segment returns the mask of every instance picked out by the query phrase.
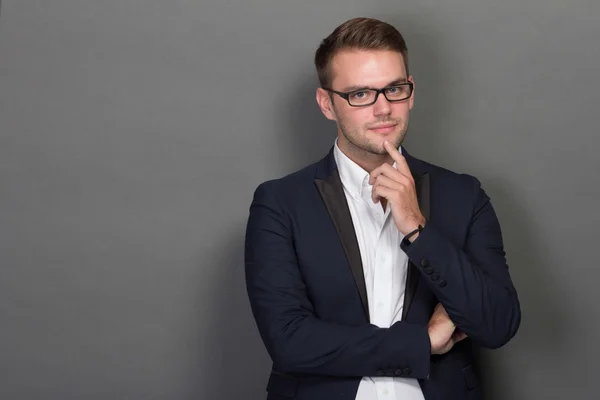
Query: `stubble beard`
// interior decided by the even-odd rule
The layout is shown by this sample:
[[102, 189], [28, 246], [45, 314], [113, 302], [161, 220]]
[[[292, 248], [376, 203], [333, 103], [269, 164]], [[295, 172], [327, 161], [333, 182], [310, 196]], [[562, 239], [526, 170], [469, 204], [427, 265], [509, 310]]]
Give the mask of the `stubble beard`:
[[[339, 128], [342, 134], [348, 143], [349, 147], [349, 151], [357, 155], [370, 156], [374, 155], [383, 156], [388, 154], [383, 145], [383, 141], [375, 143], [366, 137], [367, 127], [353, 128], [348, 127], [343, 121], [338, 121]], [[408, 118], [405, 120], [390, 120], [390, 119], [378, 121], [376, 123], [394, 122], [400, 127], [400, 131], [395, 135], [395, 139], [393, 139], [392, 144], [397, 148], [402, 144], [407, 133], [408, 127]]]

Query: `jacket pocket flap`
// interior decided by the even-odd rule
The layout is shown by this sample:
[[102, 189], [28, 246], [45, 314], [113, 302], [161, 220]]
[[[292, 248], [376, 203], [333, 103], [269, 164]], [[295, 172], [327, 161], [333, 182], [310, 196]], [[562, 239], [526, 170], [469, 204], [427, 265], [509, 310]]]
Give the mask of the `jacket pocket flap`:
[[472, 365], [470, 365], [462, 369], [462, 371], [468, 390], [472, 390], [480, 386], [479, 378], [478, 378], [476, 373]]

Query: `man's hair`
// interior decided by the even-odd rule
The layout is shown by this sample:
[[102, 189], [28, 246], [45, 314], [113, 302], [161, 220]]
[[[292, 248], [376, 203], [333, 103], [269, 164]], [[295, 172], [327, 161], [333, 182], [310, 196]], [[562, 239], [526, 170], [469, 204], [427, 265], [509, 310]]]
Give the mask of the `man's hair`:
[[400, 32], [390, 24], [375, 19], [367, 18], [355, 18], [345, 22], [339, 26], [327, 37], [322, 41], [315, 55], [315, 64], [320, 84], [323, 87], [328, 88], [332, 81], [331, 70], [331, 61], [337, 53], [343, 50], [389, 50], [396, 51], [402, 54], [407, 75], [409, 74], [408, 61], [408, 53], [406, 44]]

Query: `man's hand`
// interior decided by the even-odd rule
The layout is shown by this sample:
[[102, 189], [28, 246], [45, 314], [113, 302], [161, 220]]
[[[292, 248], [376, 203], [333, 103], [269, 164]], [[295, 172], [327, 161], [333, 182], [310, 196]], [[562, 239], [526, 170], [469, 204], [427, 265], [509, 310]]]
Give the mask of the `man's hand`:
[[453, 322], [450, 319], [447, 313], [440, 302], [435, 308], [432, 316], [428, 324], [428, 329], [431, 345], [431, 354], [437, 354], [439, 355], [447, 353], [454, 345], [456, 343], [466, 338], [467, 337], [465, 333], [457, 329]]
[[[395, 224], [398, 230], [404, 235], [414, 230], [420, 225], [424, 226], [426, 221], [419, 208], [416, 194], [415, 183], [405, 158], [390, 142], [385, 141], [384, 146], [387, 151], [396, 162], [396, 168], [386, 163], [374, 169], [370, 174], [369, 184], [373, 185], [372, 196], [373, 203], [378, 203], [382, 198], [387, 200], [390, 205]], [[411, 242], [415, 240], [418, 234], [409, 239]]]

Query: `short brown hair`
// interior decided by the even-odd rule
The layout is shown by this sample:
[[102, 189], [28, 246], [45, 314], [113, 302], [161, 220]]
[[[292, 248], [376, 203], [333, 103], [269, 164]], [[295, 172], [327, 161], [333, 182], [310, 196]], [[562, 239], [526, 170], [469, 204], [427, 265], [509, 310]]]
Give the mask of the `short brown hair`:
[[403, 57], [405, 69], [407, 74], [409, 73], [408, 62], [408, 51], [404, 39], [398, 30], [389, 24], [375, 19], [367, 18], [355, 18], [345, 22], [339, 26], [326, 38], [321, 43], [315, 54], [315, 64], [319, 80], [322, 87], [329, 87], [332, 80], [330, 64], [333, 58], [339, 51], [348, 49], [353, 50], [392, 50], [400, 52]]

